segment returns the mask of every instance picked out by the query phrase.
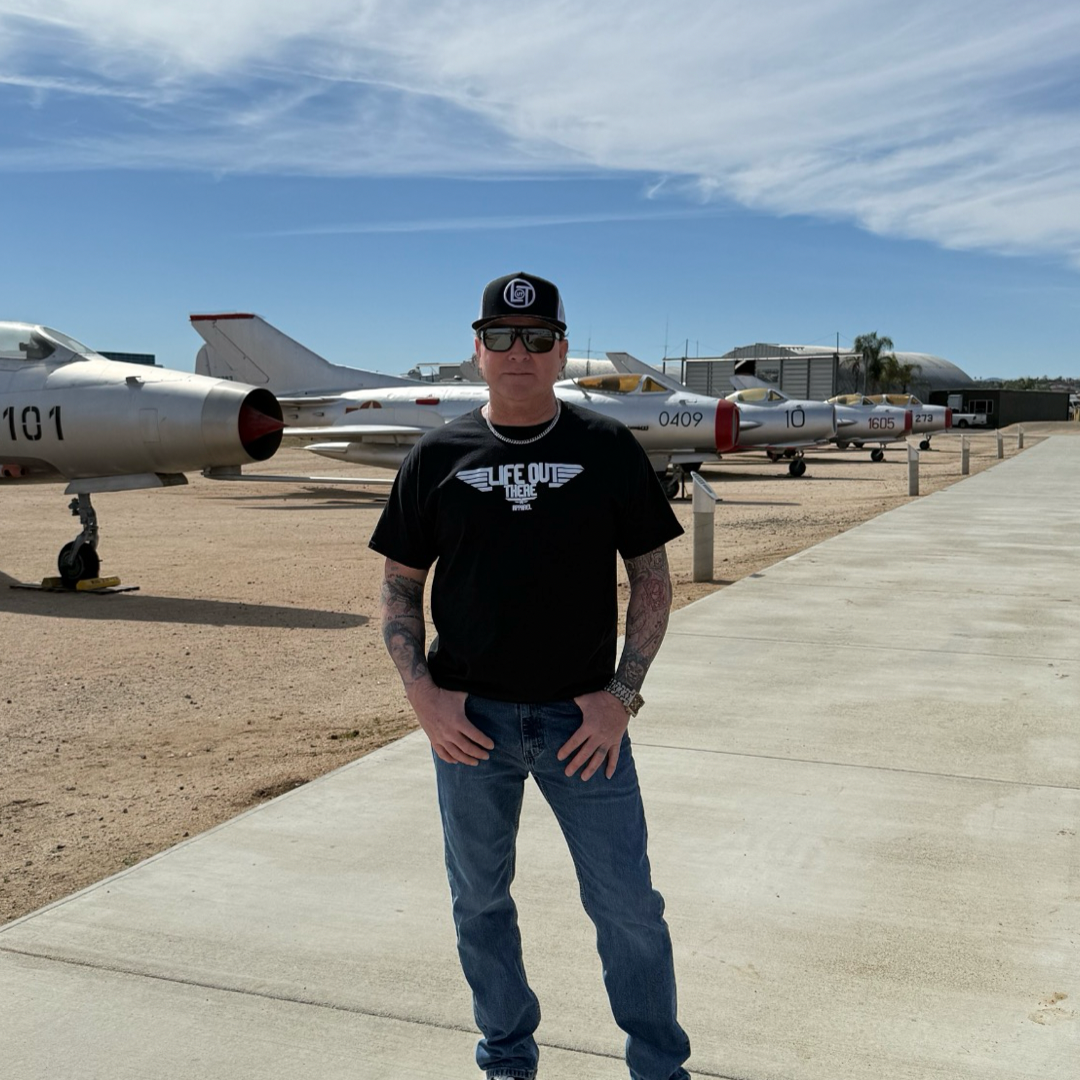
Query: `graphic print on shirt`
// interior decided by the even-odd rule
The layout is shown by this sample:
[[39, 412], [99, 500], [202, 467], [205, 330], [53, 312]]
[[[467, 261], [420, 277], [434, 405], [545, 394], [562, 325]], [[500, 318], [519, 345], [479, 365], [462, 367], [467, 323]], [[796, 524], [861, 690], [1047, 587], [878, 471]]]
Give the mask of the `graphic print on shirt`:
[[532, 509], [530, 503], [537, 498], [539, 488], [544, 485], [553, 488], [560, 488], [583, 471], [583, 466], [576, 464], [531, 462], [509, 464], [465, 470], [456, 474], [456, 477], [481, 492], [489, 492], [502, 487], [506, 500], [511, 503], [514, 511], [527, 511]]

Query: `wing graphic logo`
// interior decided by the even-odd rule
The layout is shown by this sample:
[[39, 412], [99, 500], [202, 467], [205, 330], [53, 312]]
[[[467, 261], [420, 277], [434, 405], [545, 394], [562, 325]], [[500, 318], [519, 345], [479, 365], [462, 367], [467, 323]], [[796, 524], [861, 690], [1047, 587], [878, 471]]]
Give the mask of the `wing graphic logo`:
[[538, 496], [540, 488], [544, 486], [554, 489], [563, 487], [583, 471], [581, 464], [531, 462], [509, 464], [465, 470], [456, 474], [457, 478], [480, 492], [491, 492], [498, 488], [502, 489], [506, 500], [512, 504], [512, 510], [532, 510], [531, 504]]
[[554, 487], [560, 487], [567, 483], [583, 471], [583, 466], [574, 464], [558, 464], [551, 466], [553, 473], [553, 477], [549, 482], [549, 486]]
[[465, 470], [456, 474], [458, 479], [483, 492], [490, 492], [493, 488], [491, 478], [492, 470], [489, 468], [481, 468], [477, 469]]

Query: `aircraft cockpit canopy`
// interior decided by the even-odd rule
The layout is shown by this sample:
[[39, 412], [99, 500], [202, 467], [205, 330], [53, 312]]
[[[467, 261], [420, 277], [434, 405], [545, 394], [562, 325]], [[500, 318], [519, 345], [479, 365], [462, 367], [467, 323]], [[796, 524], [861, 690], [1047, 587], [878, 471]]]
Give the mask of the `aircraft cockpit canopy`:
[[787, 400], [783, 394], [774, 389], [766, 387], [753, 387], [740, 390], [726, 396], [726, 400], [738, 403], [759, 404], [766, 404], [780, 402]]
[[82, 358], [97, 357], [97, 353], [79, 341], [48, 327], [22, 323], [0, 322], [0, 360], [42, 361], [55, 354], [58, 346]]
[[875, 400], [888, 404], [898, 406], [921, 406], [922, 402], [913, 395], [905, 394], [884, 394], [875, 396]]
[[828, 399], [829, 403], [848, 406], [868, 405], [871, 406], [877, 404], [867, 396], [857, 393], [840, 395]]
[[581, 389], [610, 393], [627, 394], [637, 392], [648, 393], [667, 392], [667, 388], [649, 376], [643, 376], [639, 374], [607, 374], [603, 375], [587, 376], [575, 380], [575, 385]]

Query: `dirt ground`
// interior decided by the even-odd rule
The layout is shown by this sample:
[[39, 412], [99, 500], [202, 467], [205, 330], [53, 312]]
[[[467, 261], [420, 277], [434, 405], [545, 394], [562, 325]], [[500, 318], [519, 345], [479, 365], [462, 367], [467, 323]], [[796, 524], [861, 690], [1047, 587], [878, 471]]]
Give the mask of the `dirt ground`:
[[[365, 545], [382, 507], [385, 489], [209, 481], [196, 475], [187, 487], [94, 496], [101, 529], [102, 572], [139, 589], [112, 595], [60, 594], [11, 588], [55, 573], [55, 554], [78, 530], [60, 486], [5, 486], [0, 533], [0, 924], [144, 859], [253, 805], [319, 776], [413, 729], [415, 722], [382, 644], [377, 609], [382, 560]], [[810, 453], [805, 477], [792, 480], [784, 464], [736, 457], [703, 472], [722, 500], [716, 511], [715, 579], [693, 584], [690, 500], [674, 503], [688, 534], [669, 546], [677, 608], [910, 500], [906, 450], [901, 444], [876, 465], [865, 451]], [[959, 436], [943, 435], [920, 458], [920, 497], [961, 480]], [[299, 449], [286, 449], [255, 471], [326, 476], [381, 473], [317, 459]], [[971, 435], [971, 474], [998, 463], [994, 434]], [[1006, 458], [1018, 453], [1016, 433], [1003, 437]], [[1024, 440], [1029, 448], [1041, 437], [1029, 426]]]

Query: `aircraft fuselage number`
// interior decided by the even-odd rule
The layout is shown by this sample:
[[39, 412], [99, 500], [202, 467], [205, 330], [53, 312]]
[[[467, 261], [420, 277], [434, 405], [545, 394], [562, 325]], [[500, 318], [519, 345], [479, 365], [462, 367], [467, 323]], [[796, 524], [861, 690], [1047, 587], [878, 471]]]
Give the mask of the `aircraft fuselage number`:
[[56, 437], [60, 442], [64, 439], [61, 414], [61, 406], [57, 405], [49, 409], [44, 421], [40, 409], [33, 405], [20, 408], [12, 406], [6, 407], [0, 415], [1, 430], [5, 429], [12, 441], [40, 441], [47, 426], [52, 425], [55, 430]]
[[682, 427], [695, 427], [701, 424], [705, 414], [699, 411], [692, 412], [688, 411], [661, 411], [658, 418], [661, 427], [673, 426]]
[[916, 413], [913, 417], [914, 422], [922, 424], [932, 423], [934, 419], [933, 414], [920, 414]]
[[885, 417], [871, 417], [868, 418], [870, 430], [893, 429], [895, 425], [895, 418], [891, 416]]
[[800, 406], [793, 409], [785, 410], [785, 414], [788, 428], [802, 428], [806, 423], [805, 412]]

